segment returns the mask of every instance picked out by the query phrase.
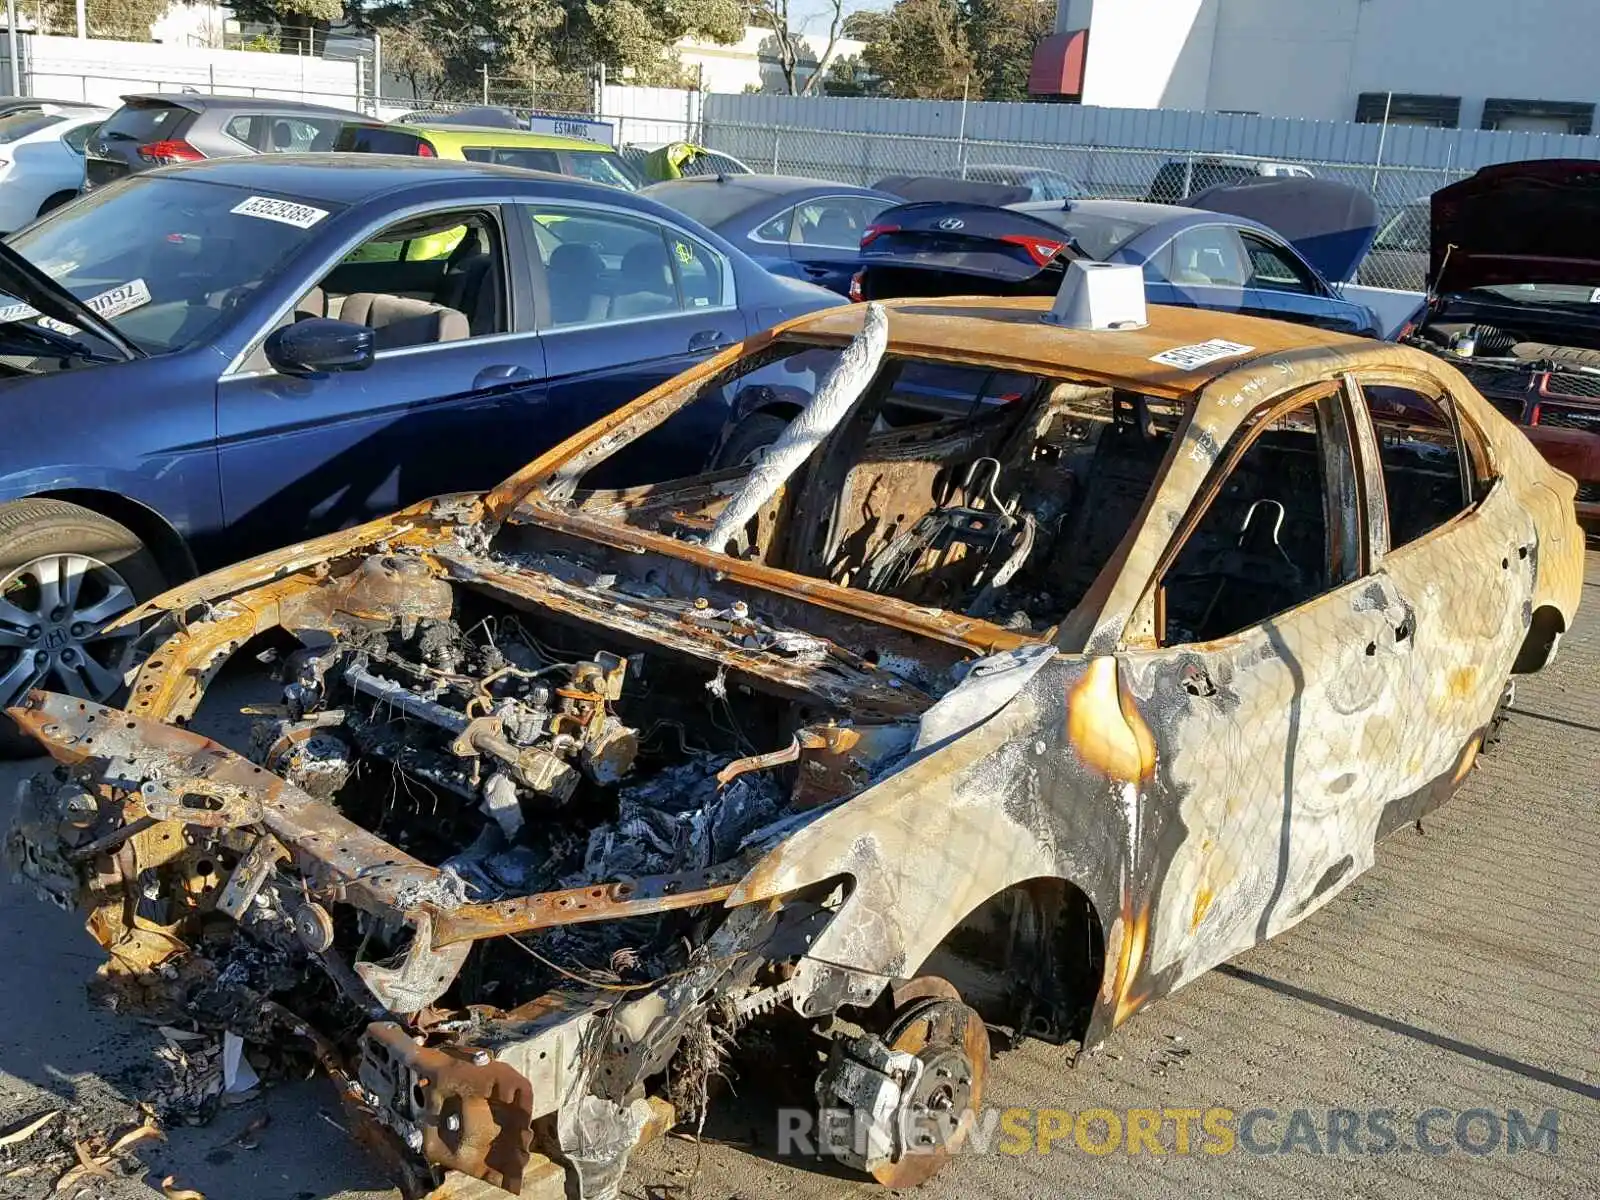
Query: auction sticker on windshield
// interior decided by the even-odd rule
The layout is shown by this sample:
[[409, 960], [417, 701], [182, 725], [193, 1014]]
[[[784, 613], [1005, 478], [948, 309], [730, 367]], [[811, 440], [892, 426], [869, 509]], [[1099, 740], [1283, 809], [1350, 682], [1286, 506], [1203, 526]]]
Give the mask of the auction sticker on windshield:
[[[95, 295], [82, 302], [84, 306], [102, 318], [108, 320], [149, 303], [152, 297], [145, 280], [138, 278]], [[40, 326], [69, 335], [79, 333], [79, 327], [48, 317], [43, 317], [37, 322]]]
[[1182, 370], [1191, 371], [1214, 362], [1251, 353], [1255, 347], [1219, 339], [1215, 339], [1202, 343], [1178, 347], [1153, 356], [1150, 361]]
[[246, 215], [282, 223], [302, 229], [309, 229], [328, 215], [328, 211], [303, 204], [264, 196], [252, 196], [230, 209], [233, 214]]

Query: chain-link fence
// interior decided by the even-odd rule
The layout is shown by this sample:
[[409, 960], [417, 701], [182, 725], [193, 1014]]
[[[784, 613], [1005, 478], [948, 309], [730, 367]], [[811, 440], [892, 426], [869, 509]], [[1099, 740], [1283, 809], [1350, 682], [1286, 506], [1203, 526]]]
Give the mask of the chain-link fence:
[[1426, 199], [1433, 191], [1466, 176], [1466, 171], [1299, 160], [1274, 160], [1228, 155], [872, 133], [716, 123], [707, 124], [704, 137], [711, 148], [738, 157], [755, 171], [822, 178], [867, 187], [896, 175], [938, 175], [1026, 186], [1037, 199], [1107, 198], [1176, 203], [1211, 186], [1269, 175], [1309, 175], [1348, 183], [1370, 193], [1378, 204], [1381, 233], [1357, 280], [1364, 285], [1421, 291], [1427, 262], [1428, 217]]

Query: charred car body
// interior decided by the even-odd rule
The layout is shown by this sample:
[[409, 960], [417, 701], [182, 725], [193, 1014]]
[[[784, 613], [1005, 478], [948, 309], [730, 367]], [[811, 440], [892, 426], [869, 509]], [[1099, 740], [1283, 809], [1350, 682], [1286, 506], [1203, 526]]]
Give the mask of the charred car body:
[[1578, 479], [1578, 516], [1591, 533], [1600, 531], [1600, 304], [1600, 258], [1595, 231], [1600, 218], [1600, 164], [1584, 160], [1543, 160], [1486, 166], [1470, 178], [1436, 192], [1432, 197], [1428, 308], [1410, 341], [1454, 361], [1497, 408], [1526, 427], [1525, 433], [1551, 463]]
[[[451, 1170], [518, 1192], [552, 1171], [585, 1197], [614, 1193], [630, 1148], [649, 1124], [702, 1109], [717, 1047], [764, 1026], [811, 1045], [819, 1103], [855, 1111], [862, 1134], [845, 1157], [895, 1187], [917, 1183], [941, 1166], [982, 1097], [991, 1028], [1091, 1048], [1142, 1006], [1304, 917], [1372, 864], [1376, 839], [1443, 802], [1468, 771], [1511, 673], [1541, 667], [1575, 612], [1583, 562], [1572, 489], [1450, 366], [1414, 350], [1267, 322], [1153, 308], [1144, 327], [1094, 332], [1045, 321], [1047, 300], [967, 300], [837, 308], [746, 341], [575, 436], [487, 495], [444, 498], [205, 577], [137, 610], [153, 643], [123, 710], [36, 691], [12, 714], [61, 764], [28, 789], [9, 846], [23, 873], [60, 902], [81, 904], [110, 957], [104, 980], [137, 1002], [216, 1014], [253, 1036], [305, 1037], [417, 1193]], [[699, 401], [718, 403], [767, 377], [814, 380], [812, 401], [759, 463], [662, 484], [610, 490], [586, 485], [594, 467]], [[245, 645], [276, 651], [284, 692], [249, 746], [225, 747], [185, 727], [219, 669]], [[976, 373], [966, 411], [902, 425], [885, 420], [901, 378], [925, 363]], [[982, 404], [984, 380], [999, 370], [1029, 381], [1006, 404]]]

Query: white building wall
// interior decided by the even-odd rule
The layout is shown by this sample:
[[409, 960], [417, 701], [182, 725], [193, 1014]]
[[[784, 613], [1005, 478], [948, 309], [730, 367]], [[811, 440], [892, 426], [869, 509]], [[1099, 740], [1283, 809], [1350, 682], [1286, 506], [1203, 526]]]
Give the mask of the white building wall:
[[[1338, 116], [1351, 116], [1356, 93], [1390, 91], [1462, 96], [1462, 126], [1477, 128], [1485, 98], [1600, 103], [1600, 0], [1357, 0], [1361, 12], [1356, 54], [1351, 73], [1351, 110]], [[1279, 0], [1247, 0], [1254, 5], [1272, 5]]]
[[[1210, 69], [1206, 108], [1212, 111], [1232, 111], [1338, 120], [1353, 120], [1356, 100], [1350, 71], [1357, 56], [1358, 27], [1369, 19], [1363, 13], [1375, 0], [1222, 0]], [[1412, 45], [1411, 57], [1421, 58], [1423, 42]], [[1420, 91], [1424, 89], [1396, 86], [1396, 90]], [[1475, 0], [1448, 0], [1452, 3], [1471, 3]]]
[[[353, 109], [360, 103], [358, 64], [290, 55], [32, 34], [19, 37], [23, 80], [28, 94], [63, 100], [85, 100], [115, 109], [124, 94], [143, 92], [188, 90], [291, 99]], [[0, 42], [0, 77], [9, 78], [8, 48], [4, 37]]]
[[[770, 29], [749, 26], [741, 42], [725, 45], [685, 38], [674, 45], [681, 63], [693, 74], [698, 74], [701, 88], [706, 92], [741, 93], [750, 90], [772, 93], [785, 93], [788, 89], [779, 63], [776, 38]], [[800, 86], [816, 71], [816, 65], [828, 47], [825, 34], [800, 38], [803, 47], [797, 76]], [[865, 43], [851, 39], [839, 39], [834, 48], [834, 59], [859, 56], [865, 48]]]
[[1090, 28], [1083, 103], [1103, 106], [1179, 108], [1330, 120], [1352, 120], [1360, 93], [1393, 92], [1460, 97], [1462, 127], [1477, 128], [1485, 98], [1600, 103], [1600, 0], [1263, 0], [1069, 0], [1058, 8], [1058, 30]]
[[1093, 5], [1082, 103], [1102, 107], [1206, 109], [1218, 7], [1226, 0], [1099, 0]]

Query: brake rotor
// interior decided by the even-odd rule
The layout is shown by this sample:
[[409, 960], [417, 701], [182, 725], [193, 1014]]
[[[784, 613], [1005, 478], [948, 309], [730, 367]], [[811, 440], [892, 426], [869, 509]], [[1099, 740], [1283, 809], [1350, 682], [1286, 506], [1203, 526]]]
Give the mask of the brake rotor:
[[928, 1180], [945, 1165], [964, 1140], [970, 1127], [962, 1122], [969, 1110], [975, 1118], [981, 1107], [990, 1049], [986, 1027], [978, 1013], [957, 999], [935, 996], [913, 999], [896, 1014], [883, 1039], [893, 1050], [917, 1056], [924, 1068], [919, 1082], [903, 1099], [895, 1114], [906, 1141], [895, 1161], [872, 1169], [877, 1182], [889, 1188], [912, 1188]]

